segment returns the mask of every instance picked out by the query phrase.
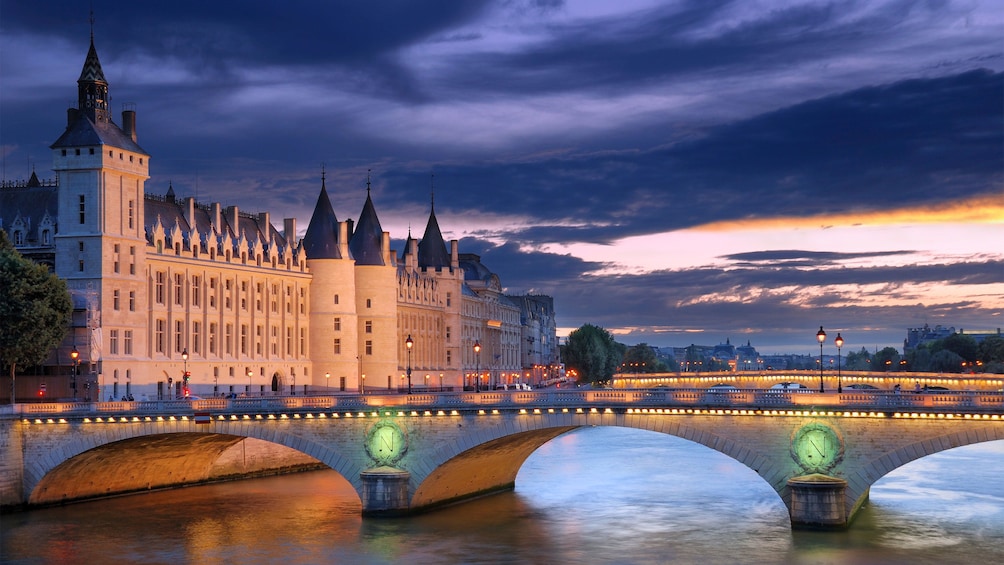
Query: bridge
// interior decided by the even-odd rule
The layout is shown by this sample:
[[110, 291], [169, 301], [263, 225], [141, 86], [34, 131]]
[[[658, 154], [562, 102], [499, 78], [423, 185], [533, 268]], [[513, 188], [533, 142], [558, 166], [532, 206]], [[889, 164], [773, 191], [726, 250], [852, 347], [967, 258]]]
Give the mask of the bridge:
[[528, 391], [463, 392], [383, 395], [286, 396], [251, 398], [124, 402], [19, 404], [0, 408], [0, 505], [6, 509], [38, 506], [298, 468], [330, 467], [346, 478], [360, 496], [364, 516], [409, 514], [512, 488], [520, 466], [534, 450], [559, 435], [584, 426], [620, 426], [674, 435], [719, 451], [752, 469], [777, 492], [788, 508], [793, 528], [845, 529], [877, 480], [899, 466], [940, 451], [974, 443], [1004, 439], [1004, 395], [998, 391], [869, 391], [810, 393], [770, 389], [572, 389]]

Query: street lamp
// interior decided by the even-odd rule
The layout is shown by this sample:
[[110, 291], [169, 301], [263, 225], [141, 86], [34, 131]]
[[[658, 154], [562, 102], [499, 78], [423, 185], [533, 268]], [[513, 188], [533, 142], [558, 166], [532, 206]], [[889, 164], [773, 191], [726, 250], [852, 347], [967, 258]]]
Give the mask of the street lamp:
[[826, 338], [826, 334], [821, 325], [820, 329], [816, 336], [820, 346], [820, 393], [825, 392], [823, 380], [823, 344]]
[[475, 389], [479, 394], [480, 390], [480, 386], [479, 381], [480, 381], [479, 366], [480, 355], [481, 345], [477, 339], [473, 347], [476, 357]]
[[184, 348], [182, 354], [182, 358], [184, 362], [183, 382], [184, 391], [183, 389], [183, 394], [186, 398], [190, 393], [189, 386], [190, 378], [190, 374], [187, 369], [187, 361], [189, 357], [187, 349], [188, 348]]
[[408, 395], [412, 394], [411, 377], [412, 370], [411, 361], [411, 352], [414, 345], [414, 341], [409, 334], [405, 342], [407, 350], [407, 366], [406, 371], [408, 383]]
[[250, 397], [251, 393], [252, 378], [253, 374], [252, 370], [248, 367], [246, 372], [249, 382], [247, 389], [247, 396]]
[[842, 389], [840, 360], [841, 354], [840, 352], [844, 341], [839, 331], [835, 340], [835, 344], [838, 349], [838, 356], [837, 360], [838, 368], [838, 393], [842, 393]]
[[79, 352], [75, 346], [74, 346], [70, 353], [72, 364], [71, 386], [73, 393], [73, 400], [77, 401], [77, 377], [79, 358]]

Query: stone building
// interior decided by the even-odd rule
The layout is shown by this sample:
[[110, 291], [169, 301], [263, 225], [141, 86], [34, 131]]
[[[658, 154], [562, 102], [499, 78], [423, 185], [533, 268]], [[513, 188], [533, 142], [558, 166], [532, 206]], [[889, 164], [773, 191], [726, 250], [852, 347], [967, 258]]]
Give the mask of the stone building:
[[109, 109], [108, 86], [92, 39], [79, 80], [77, 108], [68, 109], [66, 129], [52, 146], [54, 180], [5, 181], [0, 187], [0, 224], [22, 254], [47, 265], [69, 284], [75, 307], [72, 331], [43, 366], [16, 380], [18, 398], [33, 396], [39, 382], [46, 382], [50, 397], [96, 400], [123, 396], [169, 398], [187, 394], [274, 394], [322, 390], [364, 392], [471, 387], [476, 371], [482, 374], [482, 385], [544, 375], [533, 367], [557, 361], [553, 302], [549, 296], [524, 301], [506, 296], [498, 276], [482, 265], [478, 256], [459, 254], [458, 241], [444, 242], [433, 204], [422, 240], [408, 239], [401, 255], [390, 249], [390, 233], [383, 231], [367, 184], [367, 197], [357, 222], [337, 219], [322, 175], [316, 204], [302, 240], [297, 240], [297, 221], [284, 218], [281, 230], [273, 226], [271, 216], [176, 196], [172, 186], [162, 196], [146, 192], [151, 157], [138, 143], [135, 109], [126, 109], [116, 125]]

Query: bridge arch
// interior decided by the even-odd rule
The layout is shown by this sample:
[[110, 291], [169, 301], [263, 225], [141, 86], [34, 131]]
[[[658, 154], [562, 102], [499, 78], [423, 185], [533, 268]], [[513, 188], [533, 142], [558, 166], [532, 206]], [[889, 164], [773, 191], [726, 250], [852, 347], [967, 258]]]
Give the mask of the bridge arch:
[[[179, 422], [175, 429], [152, 429], [141, 424], [104, 426], [99, 433], [67, 434], [67, 441], [52, 443], [46, 456], [27, 458], [24, 468], [24, 483], [29, 505], [44, 505], [132, 492], [138, 492], [215, 480], [228, 476], [226, 463], [220, 463], [229, 450], [248, 438], [284, 447], [301, 454], [289, 468], [319, 463], [331, 468], [343, 476], [359, 494], [361, 487], [358, 468], [337, 445], [326, 445], [283, 430], [266, 429], [258, 426], [224, 425], [210, 432], [205, 432]], [[246, 471], [235, 470], [231, 476], [246, 476]], [[275, 465], [269, 465], [268, 469], [275, 473]]]

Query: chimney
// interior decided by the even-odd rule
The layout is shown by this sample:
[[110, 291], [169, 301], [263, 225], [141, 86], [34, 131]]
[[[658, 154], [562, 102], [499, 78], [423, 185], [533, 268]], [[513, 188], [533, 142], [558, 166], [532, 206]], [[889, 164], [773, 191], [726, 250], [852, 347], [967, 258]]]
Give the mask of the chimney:
[[211, 219], [213, 223], [213, 227], [218, 234], [222, 235], [224, 231], [221, 226], [221, 205], [218, 201], [211, 204]]
[[122, 124], [123, 122], [122, 130], [135, 142], [137, 141], [136, 122], [136, 114], [135, 110], [124, 110], [122, 113]]
[[296, 222], [295, 218], [284, 218], [284, 237], [287, 243], [290, 247], [294, 247], [296, 243]]

